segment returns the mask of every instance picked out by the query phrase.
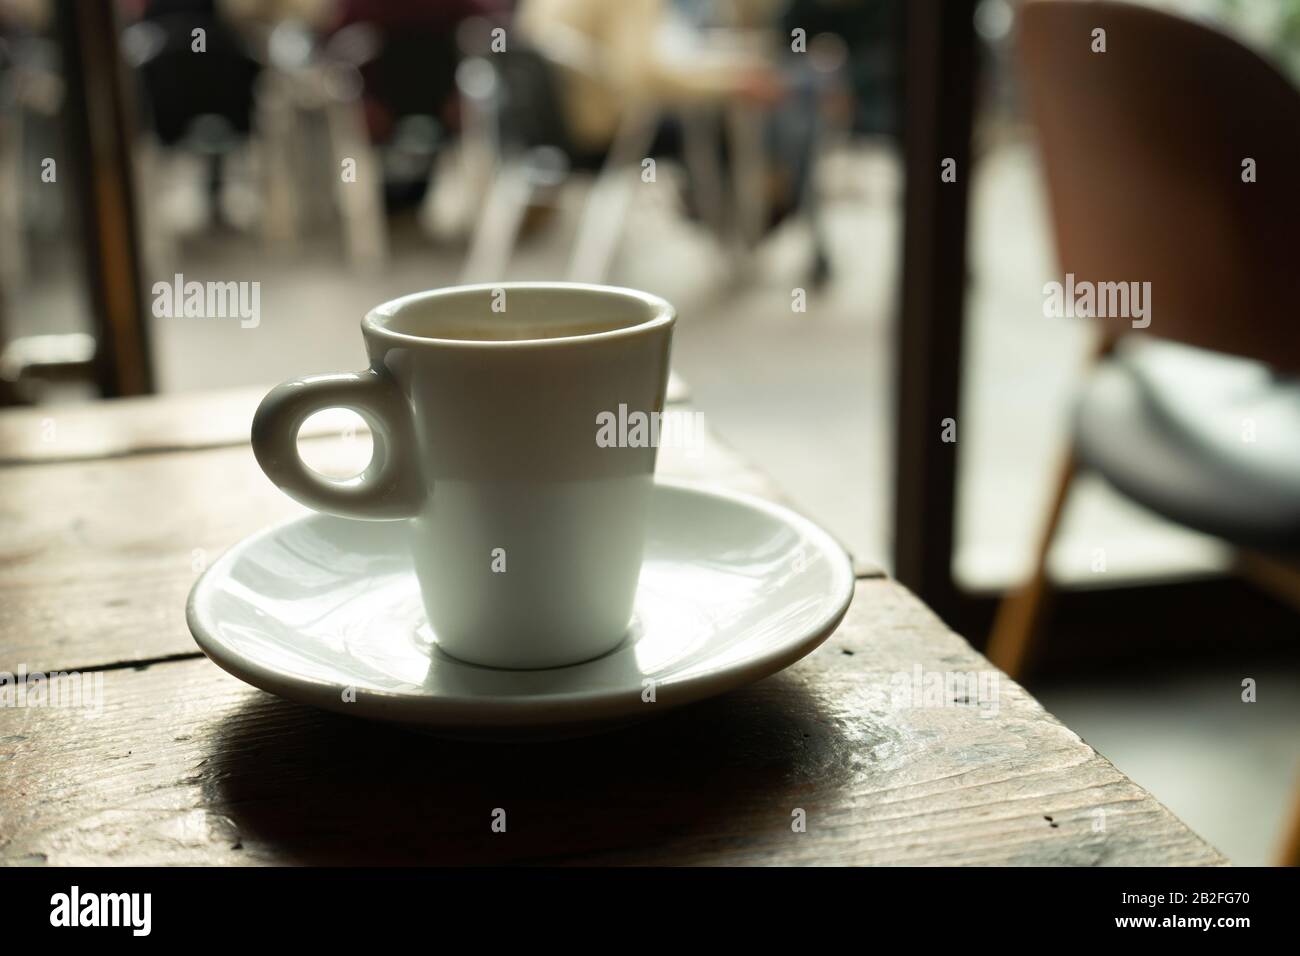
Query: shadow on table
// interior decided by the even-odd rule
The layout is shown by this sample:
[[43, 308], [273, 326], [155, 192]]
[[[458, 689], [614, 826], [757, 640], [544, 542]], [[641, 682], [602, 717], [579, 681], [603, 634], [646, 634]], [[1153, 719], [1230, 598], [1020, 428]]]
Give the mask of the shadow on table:
[[[791, 830], [792, 810], [802, 807], [813, 820], [852, 773], [853, 753], [838, 724], [801, 685], [780, 674], [757, 685], [606, 735], [559, 742], [516, 744], [457, 744], [317, 711], [265, 695], [220, 723], [204, 773], [205, 803], [234, 823], [239, 845], [254, 859], [319, 864], [406, 863], [476, 864], [549, 861], [706, 862], [720, 849], [732, 855], [761, 844], [768, 850], [799, 837]], [[493, 811], [505, 809], [506, 833], [492, 831]]]

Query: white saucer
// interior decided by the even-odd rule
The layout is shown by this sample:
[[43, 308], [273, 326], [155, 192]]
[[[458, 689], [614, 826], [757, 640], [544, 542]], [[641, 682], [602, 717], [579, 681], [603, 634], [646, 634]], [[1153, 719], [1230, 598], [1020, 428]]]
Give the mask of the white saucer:
[[203, 652], [232, 675], [279, 696], [325, 709], [409, 725], [444, 736], [475, 738], [578, 735], [603, 730], [730, 690], [777, 672], [814, 650], [836, 628], [851, 602], [855, 580], [848, 555], [824, 530], [785, 508], [751, 497], [707, 491], [681, 484], [658, 483], [655, 491], [633, 625], [624, 644], [600, 658], [568, 667], [529, 671], [495, 670], [458, 661], [438, 649], [425, 617], [401, 522], [369, 522], [314, 515], [263, 531], [234, 546], [205, 572], [190, 593], [187, 612], [190, 629]]

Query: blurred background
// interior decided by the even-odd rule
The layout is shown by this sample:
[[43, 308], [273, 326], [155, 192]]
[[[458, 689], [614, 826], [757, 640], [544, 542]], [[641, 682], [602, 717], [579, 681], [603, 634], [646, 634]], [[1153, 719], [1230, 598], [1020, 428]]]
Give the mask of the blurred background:
[[[1300, 446], [1294, 334], [1220, 342], [1214, 321], [1161, 347], [1163, 285], [1155, 283], [1153, 335], [1136, 332], [1108, 351], [1128, 323], [1044, 316], [1044, 284], [1097, 261], [1073, 197], [1096, 187], [1088, 173], [1123, 160], [1139, 182], [1123, 200], [1143, 214], [1142, 160], [1186, 143], [1178, 127], [1111, 128], [1123, 99], [1096, 104], [1104, 142], [1132, 139], [1144, 148], [1090, 160], [1087, 122], [1070, 138], [1044, 121], [1055, 88], [1092, 88], [1044, 53], [1076, 24], [1105, 21], [1118, 65], [1126, 38], [1176, 52], [1125, 78], [1133, 93], [1184, 83], [1182, 71], [1235, 95], [1256, 74], [1231, 68], [1239, 46], [1263, 61], [1259, 102], [1223, 119], [1189, 92], [1187, 128], [1217, 142], [1222, 121], [1271, 131], [1259, 150], [1285, 157], [1300, 129], [1300, 1], [1190, 0], [1145, 5], [1206, 28], [1185, 35], [1165, 18], [1126, 19], [1103, 4], [993, 0], [128, 0], [0, 0], [0, 404], [53, 403], [249, 386], [364, 364], [357, 323], [368, 307], [407, 292], [467, 281], [574, 279], [646, 288], [678, 306], [674, 368], [717, 430], [863, 559], [893, 572], [947, 620], [1022, 681], [1060, 718], [1239, 864], [1280, 860], [1300, 781], [1300, 590], [1294, 570]], [[260, 282], [256, 324], [159, 315], [155, 283]], [[1191, 176], [1146, 221], [1185, 201], [1220, 210], [1226, 200]], [[1022, 51], [1026, 7], [1092, 8], [1036, 24], [1037, 57]], [[1163, 400], [1154, 436], [1120, 434], [1153, 408], [1114, 404]], [[1295, 240], [1262, 221], [1235, 224], [1294, 250]], [[1251, 288], [1273, 286], [1224, 253]], [[1138, 260], [1125, 281], [1167, 274]], [[1296, 187], [1268, 199], [1286, 212]], [[1218, 441], [1248, 421], [1251, 438]]]

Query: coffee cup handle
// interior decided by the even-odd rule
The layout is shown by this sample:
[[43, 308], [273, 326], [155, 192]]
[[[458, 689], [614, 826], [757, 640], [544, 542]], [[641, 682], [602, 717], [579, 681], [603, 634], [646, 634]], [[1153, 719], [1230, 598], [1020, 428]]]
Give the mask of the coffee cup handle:
[[[251, 440], [255, 457], [268, 478], [292, 498], [318, 511], [345, 517], [370, 520], [392, 520], [416, 516], [426, 496], [417, 464], [410, 409], [396, 382], [384, 371], [370, 369], [359, 372], [314, 376], [277, 385], [261, 402], [252, 421]], [[337, 407], [352, 409], [370, 426], [373, 445], [372, 460], [360, 474], [343, 480], [327, 477], [309, 467], [298, 454], [297, 439], [302, 425], [314, 412]]]

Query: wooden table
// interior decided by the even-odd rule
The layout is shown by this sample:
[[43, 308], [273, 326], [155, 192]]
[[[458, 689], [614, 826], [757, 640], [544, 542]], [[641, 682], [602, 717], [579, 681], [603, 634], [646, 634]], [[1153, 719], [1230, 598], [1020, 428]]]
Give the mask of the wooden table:
[[[901, 707], [891, 695], [901, 675], [991, 671], [990, 665], [901, 586], [860, 563], [855, 601], [843, 625], [819, 650], [792, 668], [750, 687], [608, 736], [544, 745], [477, 745], [448, 743], [295, 705], [243, 684], [200, 656], [184, 623], [184, 599], [201, 566], [259, 527], [302, 511], [261, 476], [247, 443], [247, 426], [261, 390], [0, 412], [0, 671], [103, 673], [103, 706], [99, 717], [74, 708], [0, 708], [0, 862], [11, 864], [529, 863], [867, 864], [1223, 864], [1219, 854], [1008, 679], [1000, 677], [996, 712], [960, 701]], [[663, 448], [660, 472], [776, 498], [769, 481], [713, 439], [694, 454]], [[309, 444], [327, 456], [344, 442], [326, 426]], [[492, 833], [491, 813], [507, 810], [507, 833]], [[798, 809], [805, 812], [806, 832], [794, 832]]]

